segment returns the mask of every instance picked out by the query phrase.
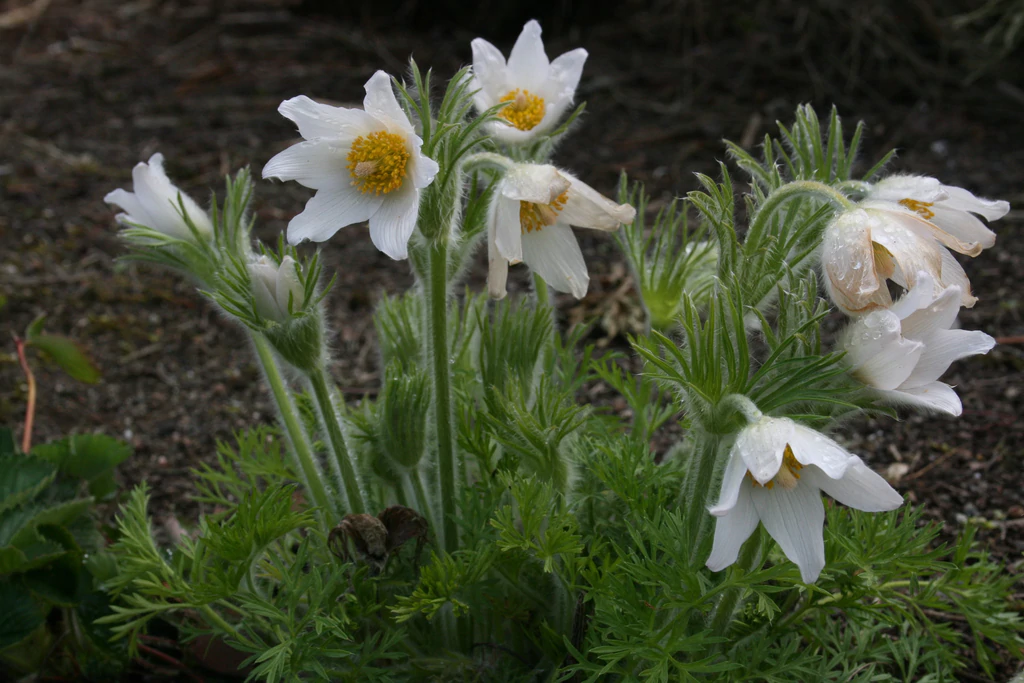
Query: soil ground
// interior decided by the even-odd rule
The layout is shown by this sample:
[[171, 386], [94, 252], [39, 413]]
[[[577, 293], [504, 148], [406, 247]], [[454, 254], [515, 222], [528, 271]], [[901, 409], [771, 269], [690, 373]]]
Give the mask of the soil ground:
[[[280, 100], [300, 94], [345, 105], [360, 102], [363, 82], [378, 68], [402, 75], [408, 54], [443, 77], [470, 60], [469, 40], [482, 33], [507, 50], [522, 23], [521, 16], [492, 34], [453, 22], [426, 23], [418, 14], [394, 27], [377, 18], [346, 18], [314, 6], [269, 2], [53, 1], [37, 16], [0, 31], [0, 292], [6, 299], [0, 319], [0, 424], [20, 427], [27, 392], [9, 337], [46, 312], [48, 330], [81, 340], [103, 371], [103, 381], [93, 387], [79, 384], [37, 361], [41, 394], [34, 438], [39, 442], [71, 432], [103, 431], [132, 442], [136, 455], [120, 469], [125, 486], [148, 481], [159, 517], [196, 518], [189, 470], [211, 455], [217, 440], [274, 416], [242, 334], [173, 273], [122, 262], [111, 208], [101, 201], [108, 190], [130, 186], [130, 168], [160, 150], [173, 180], [198, 199], [222, 188], [222, 175], [248, 163], [258, 173], [271, 156], [296, 140], [293, 125], [275, 113]], [[691, 26], [686, 16], [639, 10], [625, 2], [626, 9], [588, 22], [555, 21], [547, 35], [549, 56], [582, 44], [591, 52], [578, 96], [589, 104], [578, 134], [561, 149], [556, 161], [609, 195], [622, 168], [662, 200], [696, 188], [695, 170], [716, 175], [724, 137], [753, 146], [804, 101], [824, 112], [835, 101], [846, 121], [867, 120], [866, 162], [895, 146], [901, 151], [892, 168], [924, 174], [1024, 207], [1024, 94], [1010, 67], [998, 67], [968, 86], [954, 85], [911, 60], [889, 70], [873, 49], [817, 55], [803, 40], [804, 27], [757, 24], [732, 32]], [[1024, 422], [1021, 418], [1024, 347], [1020, 275], [1024, 267], [1023, 212], [1017, 207], [996, 228], [998, 246], [964, 263], [980, 302], [961, 316], [964, 328], [984, 330], [1002, 342], [989, 354], [957, 363], [946, 377], [964, 399], [963, 417], [907, 416], [901, 421], [862, 419], [846, 424], [840, 436], [945, 526], [950, 538], [971, 518], [983, 525], [981, 537], [1013, 571], [1020, 571], [1024, 546]], [[349, 227], [324, 246], [324, 256], [339, 278], [329, 301], [335, 363], [332, 372], [348, 400], [357, 401], [377, 387], [378, 362], [371, 316], [375, 301], [410, 285], [409, 269], [374, 250], [364, 227]], [[621, 257], [608, 237], [583, 236], [592, 276], [591, 294], [581, 303], [559, 298], [564, 320], [613, 312], [609, 319], [625, 319], [637, 305]], [[260, 182], [255, 203], [258, 236], [273, 241], [312, 193], [296, 184]], [[625, 350], [624, 338], [600, 327], [594, 338]], [[484, 255], [466, 280], [476, 290], [483, 285]], [[525, 289], [525, 273], [517, 272], [513, 284]], [[841, 61], [864, 54], [860, 67]], [[30, 4], [8, 1], [0, 12]], [[610, 394], [595, 386], [595, 401]]]

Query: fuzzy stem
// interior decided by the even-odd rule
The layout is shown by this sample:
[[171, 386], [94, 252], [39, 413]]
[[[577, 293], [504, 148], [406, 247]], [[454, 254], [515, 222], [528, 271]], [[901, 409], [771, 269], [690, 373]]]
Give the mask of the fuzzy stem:
[[31, 450], [31, 446], [37, 391], [36, 381], [27, 360], [25, 351], [26, 341], [15, 336], [15, 343], [20, 364], [26, 378], [28, 386], [27, 400], [21, 449], [23, 453], [27, 453]]
[[420, 513], [427, 519], [432, 528], [436, 529], [435, 511], [432, 502], [423, 485], [422, 474], [418, 467], [408, 473], [414, 497], [410, 500], [414, 500]]
[[828, 185], [815, 181], [793, 181], [771, 192], [759, 208], [748, 229], [748, 234], [757, 234], [763, 228], [763, 224], [788, 200], [801, 196], [813, 196], [836, 205], [840, 209], [844, 211], [853, 209], [856, 205], [840, 192]]
[[450, 553], [458, 549], [458, 535], [456, 520], [455, 461], [453, 435], [449, 351], [447, 335], [448, 329], [448, 245], [446, 239], [442, 238], [434, 241], [429, 248], [429, 268], [426, 286], [428, 319], [428, 358], [431, 368], [434, 391], [434, 409], [438, 475], [440, 485], [442, 522], [441, 535], [443, 548]]
[[366, 513], [366, 507], [352, 458], [347, 448], [330, 389], [325, 367], [321, 364], [309, 371], [308, 375], [319, 409], [322, 425], [326, 432], [334, 454], [332, 465], [345, 491], [346, 513]]
[[704, 433], [700, 440], [700, 446], [693, 455], [694, 459], [687, 470], [682, 489], [686, 498], [686, 512], [685, 523], [688, 531], [691, 551], [690, 564], [695, 565], [702, 554], [703, 541], [706, 537], [712, 522], [711, 516], [706, 510], [714, 475], [719, 442], [718, 435]]
[[315, 505], [321, 509], [323, 528], [330, 528], [326, 517], [337, 513], [323, 483], [323, 475], [314, 457], [313, 452], [289, 391], [286, 387], [269, 343], [262, 335], [254, 333], [250, 335], [267, 382], [277, 406], [280, 419], [291, 445], [291, 451], [298, 469], [297, 473], [305, 489], [311, 496]]
[[[732, 586], [724, 592], [715, 608], [711, 621], [711, 633], [717, 636], [726, 636], [738, 608], [742, 605], [740, 600], [745, 590], [742, 586]], [[763, 559], [763, 541], [762, 534], [755, 530], [753, 536], [744, 544], [735, 566], [746, 573], [759, 566]]]

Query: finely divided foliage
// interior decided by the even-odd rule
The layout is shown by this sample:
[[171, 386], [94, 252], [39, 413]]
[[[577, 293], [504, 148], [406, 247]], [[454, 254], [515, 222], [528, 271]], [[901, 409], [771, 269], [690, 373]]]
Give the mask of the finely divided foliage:
[[[357, 407], [345, 405], [331, 380], [323, 264], [311, 250], [253, 244], [248, 172], [229, 178], [225, 198], [205, 212], [169, 183], [158, 155], [136, 169], [134, 193], [111, 192], [133, 257], [179, 269], [246, 331], [279, 415], [277, 428], [255, 427], [220, 447], [215, 461], [196, 470], [196, 496], [212, 510], [170, 549], [154, 540], [143, 486], [122, 508], [111, 553], [118, 571], [104, 583], [114, 610], [99, 621], [135, 649], [150, 628], [213, 636], [245, 659], [240, 671], [253, 680], [946, 681], [971, 660], [987, 673], [1022, 651], [1022, 624], [1010, 595], [1014, 578], [992, 562], [968, 529], [952, 547], [938, 543], [938, 529], [830, 432], [841, 419], [859, 413], [893, 414], [885, 402], [959, 415], [960, 401], [940, 376], [955, 360], [993, 348], [990, 336], [952, 329], [960, 306], [976, 302], [952, 249], [974, 257], [996, 239], [980, 218], [999, 219], [1009, 207], [926, 177], [882, 176], [889, 155], [855, 178], [862, 124], [848, 138], [834, 109], [824, 127], [811, 107], [798, 108], [795, 122], [764, 142], [760, 158], [727, 142], [732, 161], [748, 176], [743, 226], [735, 181], [725, 163], [719, 179], [698, 175], [702, 188], [655, 211], [643, 187], [623, 179], [615, 202], [550, 162], [583, 107], [569, 112], [587, 53], [580, 48], [549, 61], [537, 22], [529, 22], [508, 57], [482, 38], [472, 43], [473, 67], [457, 73], [442, 94], [413, 62], [406, 82], [377, 71], [367, 82], [363, 109], [342, 109], [296, 96], [280, 106], [305, 140], [272, 158], [262, 176], [297, 181], [316, 192], [287, 228], [288, 242], [325, 241], [342, 227], [368, 221], [372, 243], [394, 259], [408, 259], [418, 283], [406, 293], [383, 297], [376, 312], [383, 389]], [[588, 291], [587, 267], [571, 226], [615, 232], [638, 285], [648, 331], [629, 341], [644, 370], [634, 374], [624, 352], [596, 354], [585, 327], [561, 330], [548, 288], [580, 298]], [[462, 272], [485, 252], [489, 267], [487, 295], [458, 289]], [[502, 300], [520, 261], [533, 272], [531, 293]], [[852, 318], [836, 344], [822, 330], [833, 306]], [[589, 403], [599, 382], [621, 395], [620, 411]]]

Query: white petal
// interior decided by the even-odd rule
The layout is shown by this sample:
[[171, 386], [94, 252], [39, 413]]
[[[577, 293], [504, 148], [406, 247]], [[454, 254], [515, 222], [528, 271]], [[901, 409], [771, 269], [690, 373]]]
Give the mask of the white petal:
[[523, 260], [522, 231], [520, 220], [520, 202], [508, 199], [498, 194], [494, 200], [491, 208], [492, 212], [491, 223], [493, 227], [494, 242], [497, 252], [511, 263], [518, 263]]
[[742, 457], [734, 448], [730, 452], [723, 476], [719, 499], [715, 506], [709, 508], [709, 513], [719, 517], [727, 514], [736, 505], [742, 484], [747, 472], [747, 467]]
[[821, 260], [825, 276], [825, 283], [831, 299], [843, 311], [851, 314], [888, 306], [891, 302], [882, 274], [878, 273], [871, 238], [871, 218], [864, 210], [853, 210], [839, 215], [826, 229], [823, 239]]
[[871, 229], [871, 240], [886, 249], [892, 256], [898, 268], [892, 279], [909, 290], [915, 285], [918, 272], [922, 271], [937, 275], [941, 269], [941, 254], [944, 250], [930, 237], [925, 234], [923, 229], [917, 229], [918, 223], [910, 212], [891, 211], [871, 211], [877, 222]]
[[520, 130], [509, 124], [499, 121], [486, 124], [488, 134], [497, 139], [508, 144], [517, 144], [532, 140], [537, 137], [537, 134], [543, 130], [542, 126], [548, 125], [546, 116], [538, 126], [530, 130]]
[[788, 558], [799, 566], [803, 582], [812, 583], [817, 579], [825, 564], [823, 533], [824, 510], [819, 491], [816, 487], [801, 482], [792, 489], [776, 486], [771, 489], [752, 487], [751, 494], [756, 512], [769, 534], [774, 538]]
[[764, 485], [774, 478], [782, 464], [786, 445], [790, 443], [793, 434], [795, 423], [787, 418], [775, 418], [765, 417], [741, 430], [734, 444], [732, 451], [740, 455], [752, 477], [759, 483]]
[[278, 322], [284, 322], [287, 317], [287, 309], [282, 311], [272, 289], [277, 277], [277, 269], [263, 258], [260, 262], [252, 263], [248, 266], [255, 306], [258, 313], [262, 316]]
[[[135, 194], [121, 189], [117, 189], [107, 194], [104, 198], [104, 202], [117, 206], [127, 213], [119, 215], [118, 220], [122, 220], [126, 219], [132, 222], [148, 226], [149, 218], [145, 210]], [[120, 218], [124, 215], [124, 219]]]
[[385, 197], [379, 209], [369, 219], [370, 236], [375, 246], [393, 259], [400, 260], [407, 258], [408, 252], [408, 242], [416, 226], [418, 216], [420, 192], [414, 188], [406, 187]]
[[364, 87], [366, 94], [364, 98], [364, 108], [367, 113], [376, 119], [388, 123], [390, 128], [394, 126], [409, 135], [414, 134], [414, 130], [404, 110], [400, 107], [393, 90], [391, 77], [385, 71], [377, 71], [366, 83]]
[[421, 153], [422, 140], [417, 136], [412, 136], [413, 140], [410, 142], [414, 147], [409, 172], [413, 186], [418, 189], [422, 189], [430, 185], [438, 173], [439, 167], [437, 162]]
[[294, 180], [306, 187], [314, 189], [329, 188], [351, 183], [352, 175], [348, 168], [347, 156], [350, 150], [350, 146], [321, 139], [298, 143], [288, 148], [271, 158], [263, 169], [263, 178], [274, 178], [285, 181]]
[[897, 203], [905, 199], [910, 199], [921, 202], [933, 203], [945, 197], [944, 187], [935, 178], [923, 176], [901, 175], [894, 175], [886, 178], [875, 184], [867, 194], [866, 199], [871, 200], [882, 200]]
[[853, 323], [844, 335], [843, 348], [848, 352], [852, 373], [857, 379], [874, 388], [885, 390], [895, 389], [910, 375], [925, 349], [923, 343], [904, 338], [901, 332], [901, 320], [890, 311], [881, 310], [872, 312]]
[[802, 465], [816, 467], [826, 473], [829, 477], [836, 478], [842, 477], [852, 462], [856, 461], [857, 457], [830, 438], [811, 428], [795, 423], [789, 443], [794, 456]]
[[569, 190], [572, 184], [568, 177], [558, 171], [554, 166], [543, 164], [516, 164], [506, 173], [501, 182], [499, 189], [500, 194], [509, 199], [541, 204], [549, 204], [563, 193]]
[[307, 202], [305, 209], [290, 221], [287, 231], [287, 238], [290, 244], [297, 244], [307, 239], [317, 242], [327, 241], [341, 228], [354, 223], [365, 221], [378, 210], [382, 203], [381, 197], [369, 193], [365, 194], [350, 185], [320, 190]]
[[808, 468], [802, 475], [800, 483], [819, 488], [834, 499], [847, 506], [867, 512], [878, 512], [896, 509], [903, 504], [903, 498], [879, 475], [866, 466], [860, 458], [853, 456], [853, 460], [842, 477], [838, 479], [830, 476], [814, 467]]
[[301, 136], [308, 140], [318, 138], [341, 139], [351, 139], [368, 133], [381, 126], [368, 113], [357, 109], [337, 107], [319, 103], [305, 96], [298, 96], [282, 102], [278, 109], [279, 113], [296, 124]]
[[985, 354], [995, 346], [995, 339], [981, 331], [948, 330], [932, 337], [913, 372], [897, 389], [903, 391], [931, 383], [939, 379], [954, 361], [973, 355]]
[[935, 410], [955, 416], [962, 415], [962, 404], [956, 393], [950, 386], [940, 382], [933, 382], [921, 386], [893, 391], [880, 392], [883, 398], [894, 404], [912, 406], [929, 410]]
[[511, 87], [527, 90], [536, 93], [540, 91], [548, 77], [549, 61], [545, 52], [541, 35], [541, 26], [534, 20], [530, 20], [525, 26], [512, 49], [507, 64]]
[[521, 235], [523, 261], [553, 288], [558, 291], [570, 293], [579, 300], [587, 293], [589, 281], [586, 265], [577, 241], [570, 226], [560, 223], [556, 223]]
[[276, 280], [275, 297], [283, 313], [287, 314], [291, 302], [291, 310], [295, 312], [301, 311], [304, 303], [304, 289], [299, 279], [295, 260], [290, 256], [286, 255], [282, 260], [281, 264], [277, 271]]
[[758, 522], [758, 517], [752, 502], [750, 492], [752, 486], [745, 486], [735, 505], [726, 515], [719, 517], [716, 521], [714, 539], [712, 549], [706, 565], [712, 571], [720, 571], [735, 562], [741, 547], [755, 529]]
[[635, 219], [636, 213], [635, 208], [628, 204], [619, 204], [602, 195], [588, 185], [568, 174], [561, 174], [570, 181], [571, 185], [568, 192], [566, 203], [561, 213], [561, 220], [574, 226], [610, 231], [618, 230], [623, 224], [630, 223]]
[[951, 237], [955, 244], [948, 245], [959, 252], [972, 256], [977, 256], [982, 250], [994, 246], [996, 239], [996, 234], [970, 213], [950, 208], [944, 203], [934, 205], [932, 209], [934, 216], [930, 221]]
[[543, 119], [532, 132], [540, 132], [548, 130], [561, 120], [565, 112], [573, 102], [585, 61], [588, 55], [585, 49], [579, 48], [562, 55], [554, 60], [549, 67], [547, 80], [541, 89], [540, 94], [545, 99], [545, 110]]
[[506, 63], [504, 56], [496, 47], [489, 42], [481, 38], [475, 38], [471, 44], [473, 59], [473, 72], [476, 82], [471, 88], [482, 91], [477, 95], [482, 98], [478, 101], [475, 95], [474, 100], [481, 112], [494, 105], [500, 97], [512, 90], [507, 84]]
[[[931, 292], [931, 300], [914, 312], [904, 318], [902, 322], [902, 334], [908, 338], [930, 344], [932, 336], [941, 331], [949, 330], [956, 319], [960, 306], [961, 293], [958, 287], [952, 286], [936, 292]], [[913, 291], [921, 288], [926, 294], [928, 283], [921, 283]]]
[[[923, 271], [918, 274], [916, 279], [917, 283], [915, 287], [907, 292], [890, 306], [889, 310], [903, 322], [919, 310], [927, 307], [932, 304], [941, 288], [932, 274]], [[903, 329], [906, 336], [914, 335], [906, 335], [907, 327], [904, 322]]]
[[969, 280], [963, 268], [949, 250], [940, 249], [940, 257], [941, 269], [939, 279], [940, 284], [945, 287], [955, 286], [959, 288], [961, 293], [961, 306], [971, 308], [977, 303], [977, 297], [973, 296]]
[[133, 187], [135, 195], [152, 224], [147, 226], [171, 236], [181, 239], [191, 239], [191, 233], [177, 209], [177, 198], [179, 190], [172, 184], [166, 175], [162, 166], [163, 156], [155, 153], [148, 163], [139, 163], [133, 169]]
[[1010, 210], [1009, 202], [1001, 200], [990, 200], [977, 197], [967, 190], [959, 187], [942, 185], [942, 189], [949, 196], [942, 204], [951, 208], [980, 215], [990, 221], [999, 219], [1005, 216]]

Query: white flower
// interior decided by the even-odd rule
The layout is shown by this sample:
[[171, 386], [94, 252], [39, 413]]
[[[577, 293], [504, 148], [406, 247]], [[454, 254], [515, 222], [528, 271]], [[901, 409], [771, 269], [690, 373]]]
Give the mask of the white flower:
[[319, 242], [328, 240], [342, 227], [368, 220], [371, 239], [377, 248], [394, 259], [406, 259], [408, 241], [416, 226], [421, 190], [432, 182], [438, 170], [437, 162], [421, 154], [422, 141], [394, 96], [390, 76], [379, 70], [365, 84], [364, 110], [350, 109], [319, 104], [302, 95], [285, 101], [279, 107], [279, 113], [297, 124], [299, 132], [305, 140], [274, 156], [263, 169], [263, 177], [293, 180], [317, 191], [303, 211], [290, 221], [287, 232], [288, 240], [292, 245], [308, 239]]
[[581, 299], [586, 293], [590, 279], [580, 249], [570, 225], [612, 232], [635, 218], [635, 209], [627, 204], [617, 204], [572, 176], [550, 165], [516, 164], [508, 170], [499, 183], [488, 217], [489, 293], [496, 298], [505, 297], [508, 265], [524, 262], [553, 288]]
[[181, 213], [179, 198], [189, 219], [202, 236], [212, 235], [213, 227], [208, 214], [198, 206], [194, 200], [171, 183], [163, 168], [164, 155], [158, 153], [151, 156], [148, 163], [139, 162], [133, 169], [133, 192], [117, 189], [104, 196], [104, 202], [120, 207], [125, 213], [117, 214], [117, 220], [124, 225], [136, 224], [150, 228], [170, 237], [194, 242], [193, 234]]
[[994, 244], [995, 236], [973, 213], [995, 221], [1010, 210], [1007, 202], [980, 199], [962, 188], [941, 185], [936, 179], [916, 176], [894, 176], [875, 184], [857, 208], [839, 215], [825, 231], [822, 257], [826, 286], [835, 304], [850, 315], [890, 306], [892, 302], [885, 281], [890, 278], [905, 289], [914, 288], [918, 272], [928, 272], [940, 287], [957, 286], [961, 289], [961, 304], [970, 308], [977, 300], [971, 293], [970, 284], [963, 269], [946, 247], [973, 257]]
[[936, 287], [929, 273], [920, 273], [917, 278], [917, 285], [889, 309], [874, 311], [854, 322], [844, 333], [842, 342], [855, 377], [877, 390], [887, 401], [934, 409], [956, 416], [962, 413], [962, 405], [957, 395], [949, 385], [937, 381], [954, 361], [968, 356], [987, 353], [995, 344], [995, 339], [982, 332], [950, 329], [960, 308], [961, 290], [955, 286], [947, 287], [936, 294]]
[[515, 143], [527, 141], [554, 127], [572, 102], [587, 55], [586, 50], [579, 48], [566, 53], [550, 62], [545, 52], [539, 23], [532, 19], [524, 27], [511, 52], [507, 63], [501, 52], [492, 44], [480, 37], [472, 41], [474, 103], [478, 111], [482, 112], [502, 102], [512, 102], [498, 113], [502, 120], [491, 125], [488, 132], [506, 142]]
[[290, 256], [285, 256], [279, 265], [265, 255], [249, 263], [248, 267], [256, 309], [260, 315], [278, 323], [285, 323], [291, 319], [292, 313], [300, 311], [304, 304], [304, 289], [298, 275], [296, 261]]
[[717, 517], [713, 546], [707, 565], [713, 571], [719, 571], [735, 562], [741, 546], [761, 521], [788, 558], [798, 565], [803, 580], [809, 583], [816, 580], [825, 564], [823, 533], [824, 511], [820, 491], [853, 508], [873, 512], [897, 509], [903, 502], [901, 496], [880, 476], [868, 468], [861, 459], [818, 432], [786, 418], [764, 417], [741, 430], [730, 452], [723, 479], [719, 502], [708, 510]]

